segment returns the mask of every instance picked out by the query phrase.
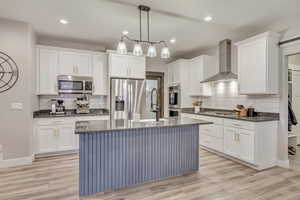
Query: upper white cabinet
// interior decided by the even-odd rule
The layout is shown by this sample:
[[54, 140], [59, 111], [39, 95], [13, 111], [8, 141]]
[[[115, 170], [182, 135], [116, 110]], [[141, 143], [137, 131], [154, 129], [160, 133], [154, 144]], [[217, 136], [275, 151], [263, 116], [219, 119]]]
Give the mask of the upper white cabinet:
[[168, 71], [167, 77], [168, 79], [168, 85], [169, 87], [175, 85], [180, 85], [180, 105], [178, 105], [182, 108], [187, 107], [191, 107], [192, 105], [192, 100], [189, 96], [189, 79], [190, 81], [189, 72], [189, 64], [190, 66], [189, 60], [183, 59], [179, 59], [167, 65]]
[[145, 57], [140, 57], [128, 55], [122, 55], [111, 53], [109, 56], [109, 73], [110, 77], [123, 78], [141, 79], [145, 79], [146, 77], [146, 62]]
[[37, 48], [37, 94], [44, 95], [54, 95], [58, 94], [57, 87], [57, 76], [59, 67], [58, 65], [59, 59], [59, 55], [57, 51], [55, 50], [43, 48]]
[[92, 63], [93, 67], [93, 72], [94, 88], [93, 95], [107, 95], [108, 93], [108, 63], [107, 65], [108, 60], [108, 56], [106, 53], [102, 53], [102, 54], [93, 55], [92, 57], [93, 59]]
[[87, 76], [93, 77], [94, 82], [94, 86], [93, 95], [108, 95], [108, 54], [99, 52], [95, 52], [69, 49], [55, 47], [43, 46], [37, 46], [37, 95], [58, 95], [57, 84], [57, 76], [60, 75]]
[[174, 62], [168, 64], [168, 85], [170, 86], [180, 84], [182, 81], [180, 76], [181, 68], [182, 67], [188, 70], [189, 63], [185, 60], [178, 60]]
[[217, 68], [213, 65], [213, 58], [209, 56], [205, 55], [204, 55], [196, 57], [190, 60], [189, 79], [190, 86], [189, 89], [189, 95], [192, 96], [211, 96], [211, 88], [210, 83], [199, 83], [202, 81], [206, 78], [214, 74], [215, 70], [213, 69]]
[[89, 54], [78, 53], [72, 52], [61, 52], [60, 55], [60, 63], [59, 74], [62, 75], [67, 75], [86, 76], [91, 76], [92, 74], [91, 55]]
[[279, 46], [278, 48], [279, 34], [271, 32], [267, 32], [262, 34], [261, 34], [237, 43], [236, 44], [238, 48], [238, 71], [239, 93], [249, 95], [254, 94], [278, 94], [279, 86]]

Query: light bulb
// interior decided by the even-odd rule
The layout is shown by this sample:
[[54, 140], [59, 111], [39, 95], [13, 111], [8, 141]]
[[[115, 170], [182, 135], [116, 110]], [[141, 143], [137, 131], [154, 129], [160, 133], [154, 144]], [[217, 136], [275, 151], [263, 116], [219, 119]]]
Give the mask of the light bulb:
[[170, 52], [168, 47], [163, 47], [161, 50], [161, 58], [162, 58], [166, 59], [170, 57]]
[[150, 45], [148, 49], [147, 56], [152, 58], [157, 56], [157, 54], [156, 47], [154, 45]]
[[143, 55], [143, 52], [141, 44], [137, 43], [134, 45], [133, 54], [135, 56], [139, 56]]
[[127, 49], [126, 45], [124, 41], [120, 41], [118, 44], [117, 51], [117, 53], [122, 54], [127, 54]]

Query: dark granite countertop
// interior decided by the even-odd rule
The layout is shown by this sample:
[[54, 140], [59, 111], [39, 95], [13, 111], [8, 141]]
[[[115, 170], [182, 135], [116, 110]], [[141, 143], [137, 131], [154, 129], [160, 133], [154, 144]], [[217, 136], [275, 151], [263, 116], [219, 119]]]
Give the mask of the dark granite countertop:
[[90, 109], [90, 113], [86, 114], [77, 114], [76, 111], [77, 110], [71, 109], [66, 111], [64, 115], [56, 115], [50, 114], [50, 110], [43, 110], [35, 111], [33, 114], [33, 118], [45, 118], [62, 117], [74, 117], [91, 116], [102, 116], [109, 115], [109, 111], [106, 109]]
[[126, 120], [109, 120], [87, 121], [80, 121], [76, 122], [75, 130], [75, 134], [91, 133], [100, 132], [114, 131], [131, 129], [146, 128], [167, 127], [171, 127], [189, 125], [196, 125], [211, 124], [213, 123], [201, 120], [197, 120], [186, 118], [165, 118], [158, 122], [157, 122], [153, 120], [142, 120], [138, 121]]
[[278, 113], [274, 113], [258, 112], [256, 117], [241, 117], [236, 114], [233, 110], [211, 109], [207, 108], [203, 108], [199, 113], [195, 113], [193, 108], [183, 108], [182, 111], [182, 113], [198, 115], [213, 117], [223, 118], [237, 120], [241, 120], [253, 122], [257, 122], [274, 121], [279, 121], [280, 118]]

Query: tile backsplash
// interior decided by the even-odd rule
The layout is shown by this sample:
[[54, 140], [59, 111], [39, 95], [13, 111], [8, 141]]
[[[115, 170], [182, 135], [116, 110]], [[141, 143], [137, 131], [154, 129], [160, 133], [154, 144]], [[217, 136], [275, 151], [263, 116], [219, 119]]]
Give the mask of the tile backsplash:
[[204, 97], [199, 100], [203, 100], [203, 107], [209, 108], [230, 109], [234, 109], [237, 104], [241, 104], [247, 107], [251, 106], [255, 107], [257, 111], [264, 112], [274, 112], [278, 113], [280, 108], [280, 100], [279, 95], [250, 95], [252, 96], [244, 95], [238, 95], [238, 85], [237, 81], [231, 81], [229, 82], [222, 82], [210, 83], [212, 92], [212, 96], [208, 97]]
[[[60, 99], [64, 100], [64, 104], [67, 110], [68, 109], [74, 109], [76, 108], [76, 104], [75, 103], [76, 97], [80, 96], [81, 95], [73, 94], [62, 94], [64, 95], [56, 96], [40, 96], [39, 99], [39, 108], [40, 110], [44, 110], [51, 109], [51, 99]], [[90, 108], [95, 108], [93, 109], [100, 108], [108, 108], [107, 101], [107, 96], [89, 96]]]

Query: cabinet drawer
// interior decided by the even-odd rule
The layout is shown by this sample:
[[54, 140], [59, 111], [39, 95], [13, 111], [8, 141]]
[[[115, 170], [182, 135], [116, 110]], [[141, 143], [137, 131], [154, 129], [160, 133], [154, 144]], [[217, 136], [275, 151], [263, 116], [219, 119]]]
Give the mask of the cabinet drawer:
[[255, 129], [255, 124], [252, 122], [243, 121], [237, 120], [224, 119], [224, 126], [229, 127], [233, 127], [242, 129], [253, 130]]
[[223, 123], [224, 119], [222, 118], [213, 117], [205, 116], [197, 115], [197, 119], [203, 120], [206, 121], [213, 122], [215, 124], [223, 125], [224, 121]]
[[200, 145], [213, 149], [218, 151], [223, 152], [223, 139], [214, 137], [208, 135], [202, 134], [200, 137]]
[[47, 126], [48, 125], [59, 125], [69, 123], [74, 123], [74, 121], [70, 119], [63, 118], [59, 119], [61, 118], [52, 118], [50, 119], [37, 119], [37, 125]]
[[210, 125], [200, 126], [200, 134], [203, 134], [218, 138], [223, 138], [223, 126], [215, 125], [216, 124], [212, 124]]

